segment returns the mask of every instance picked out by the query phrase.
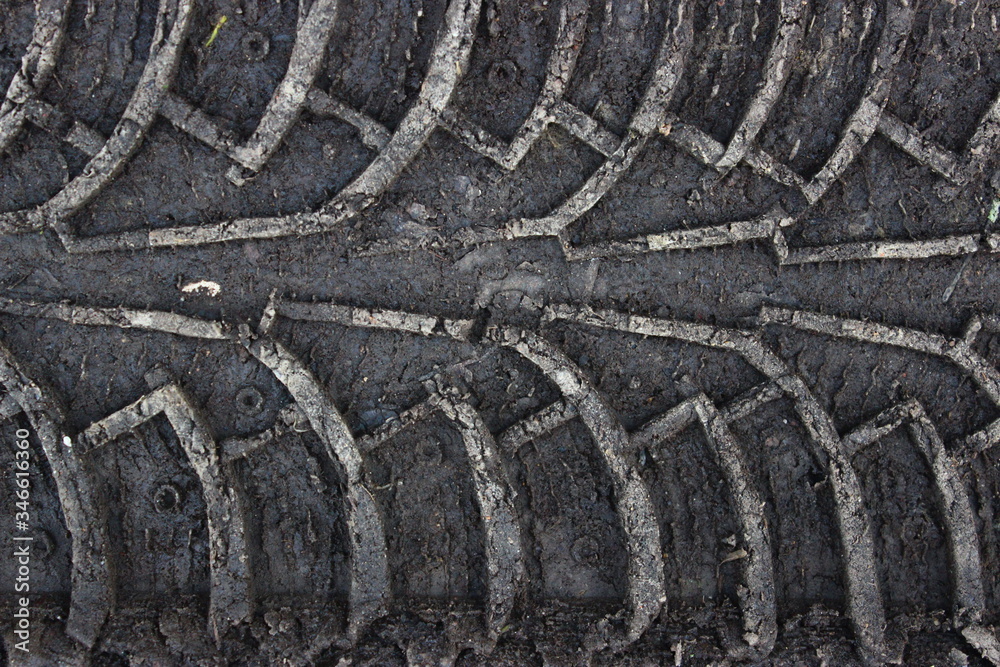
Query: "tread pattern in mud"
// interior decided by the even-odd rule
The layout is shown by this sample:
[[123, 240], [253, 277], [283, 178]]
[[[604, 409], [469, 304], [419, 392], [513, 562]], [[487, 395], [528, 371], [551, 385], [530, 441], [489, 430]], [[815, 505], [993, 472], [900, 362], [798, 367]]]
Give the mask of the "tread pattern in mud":
[[[684, 583], [665, 579], [664, 559], [681, 557], [667, 546], [730, 551], [716, 567], [738, 582], [707, 593], [734, 602], [740, 619], [728, 638], [728, 655], [744, 659], [769, 655], [779, 636], [779, 604], [800, 605], [776, 574], [774, 556], [788, 564], [766, 507], [774, 504], [773, 487], [760, 485], [770, 475], [755, 469], [768, 461], [749, 461], [739, 426], [777, 403], [785, 425], [792, 419], [809, 448], [813, 482], [796, 492], [822, 495], [837, 535], [837, 593], [862, 654], [875, 661], [898, 659], [903, 644], [885, 603], [885, 585], [894, 590], [899, 574], [883, 584], [886, 558], [905, 568], [895, 545], [884, 541], [865, 505], [873, 487], [860, 481], [882, 466], [877, 456], [868, 467], [856, 465], [866, 452], [901, 433], [919, 457], [934, 506], [919, 508], [944, 543], [938, 553], [954, 627], [988, 658], [998, 641], [983, 623], [993, 596], [974, 505], [992, 501], [970, 490], [969, 477], [979, 478], [975, 460], [990, 455], [1000, 436], [1000, 418], [980, 425], [946, 445], [936, 424], [935, 409], [914, 398], [891, 404], [870, 420], [842, 429], [798, 372], [756, 332], [586, 308], [554, 306], [545, 310], [542, 334], [477, 318], [466, 320], [277, 299], [270, 304], [257, 330], [160, 312], [6, 301], [3, 312], [59, 320], [78, 326], [154, 332], [190, 340], [223, 342], [265, 367], [292, 400], [275, 426], [255, 437], [215, 440], [204, 416], [166, 368], [146, 375], [151, 392], [69, 438], [51, 391], [38, 386], [4, 347], [5, 416], [29, 422], [49, 465], [74, 549], [67, 633], [92, 646], [116, 607], [150, 592], [135, 574], [139, 560], [101, 569], [94, 564], [115, 562], [108, 536], [127, 494], [98, 492], [95, 476], [115, 467], [100, 462], [121, 437], [156, 437], [141, 430], [162, 415], [188, 472], [118, 470], [123, 481], [172, 477], [158, 488], [138, 487], [153, 511], [173, 512], [189, 494], [202, 501], [183, 512], [201, 513], [207, 532], [190, 529], [188, 549], [208, 554], [206, 629], [216, 640], [252, 618], [254, 607], [272, 602], [252, 590], [281, 590], [264, 579], [271, 556], [248, 543], [249, 517], [244, 494], [252, 483], [247, 468], [259, 452], [304, 441], [296, 434], [309, 432], [321, 448], [304, 448], [310, 493], [318, 503], [331, 483], [341, 487], [335, 519], [348, 534], [349, 554], [328, 553], [330, 569], [348, 568], [344, 629], [321, 633], [309, 650], [312, 656], [330, 648], [339, 636], [353, 637], [408, 598], [456, 590], [457, 598], [482, 599], [476, 629], [465, 638], [484, 648], [495, 644], [533, 598], [543, 602], [547, 589], [574, 585], [545, 542], [561, 538], [526, 520], [562, 471], [548, 469], [545, 481], [526, 467], [554, 445], [600, 464], [587, 475], [573, 472], [559, 484], [596, 484], [597, 493], [613, 493], [614, 504], [551, 505], [545, 516], [568, 512], [595, 526], [610, 511], [618, 526], [596, 538], [584, 522], [568, 553], [581, 564], [603, 562], [602, 543], [618, 543], [624, 562], [624, 577], [594, 590], [620, 598], [621, 612], [596, 623], [586, 634], [593, 649], [623, 650], [640, 640]], [[299, 323], [450, 340], [476, 355], [422, 381], [425, 398], [364, 433], [352, 431], [317, 372], [281, 341], [283, 325]], [[597, 328], [723, 351], [750, 367], [751, 385], [721, 405], [700, 390], [631, 430], [586, 373], [552, 339], [560, 326]], [[759, 325], [896, 348], [943, 360], [973, 383], [997, 413], [1000, 406], [1000, 375], [975, 348], [982, 332], [1000, 333], [992, 319], [974, 318], [962, 336], [951, 338], [903, 328], [771, 307], [760, 311]], [[492, 433], [489, 412], [463, 374], [482, 357], [511, 352], [561, 396]], [[713, 477], [695, 496], [721, 483], [729, 509], [717, 527], [733, 533], [721, 544], [706, 544], [702, 528], [675, 514], [662, 532], [662, 475], [684, 462], [692, 434], [707, 447]], [[448, 528], [423, 546], [444, 546], [438, 560], [399, 562], [390, 554], [386, 522], [405, 534], [415, 526], [398, 525], [392, 515], [431, 497]], [[413, 477], [379, 453], [405, 438], [408, 431], [418, 436], [412, 466], [433, 462], [442, 472]], [[465, 585], [433, 572], [466, 564]], [[167, 587], [204, 587], [194, 569]], [[315, 567], [313, 552], [305, 547], [293, 567]], [[320, 516], [289, 528], [298, 540]], [[418, 434], [437, 418], [455, 435], [443, 438], [441, 427]], [[589, 438], [589, 449], [558, 442]], [[445, 468], [453, 471], [451, 482], [438, 481]], [[541, 539], [532, 558], [523, 547]], [[141, 532], [127, 523], [113, 531]]]
[[[202, 18], [192, 2], [166, 3], [158, 8], [148, 53], [129, 100], [108, 137], [40, 95], [54, 71], [71, 25], [68, 1], [39, 4], [32, 38], [5, 96], [0, 147], [9, 145], [27, 124], [44, 130], [89, 158], [83, 168], [42, 204], [3, 213], [0, 229], [9, 234], [52, 228], [68, 253], [208, 244], [243, 239], [305, 235], [334, 230], [372, 206], [421, 153], [434, 131], [441, 130], [503, 171], [517, 171], [553, 128], [597, 158], [591, 174], [535, 214], [498, 220], [496, 227], [457, 230], [436, 242], [448, 246], [542, 237], [559, 238], [568, 259], [615, 257], [761, 241], [772, 243], [778, 263], [795, 264], [876, 258], [916, 258], [994, 252], [1000, 242], [990, 230], [951, 230], [945, 235], [853, 240], [822, 232], [832, 243], [790, 245], [788, 235], [819, 218], [830, 227], [838, 224], [823, 212], [830, 187], [848, 177], [861, 155], [878, 162], [889, 145], [940, 180], [934, 186], [960, 188], [980, 177], [1000, 137], [1000, 97], [974, 113], [978, 122], [954, 151], [892, 112], [903, 56], [916, 45], [914, 8], [902, 2], [864, 3], [845, 11], [786, 0], [776, 3], [768, 26], [755, 4], [744, 53], [732, 56], [720, 37], [746, 31], [747, 9], [740, 3], [708, 10], [697, 4], [680, 3], [642, 15], [643, 36], [658, 35], [658, 44], [632, 44], [617, 55], [641, 72], [642, 95], [633, 100], [614, 92], [615, 82], [606, 79], [600, 101], [591, 110], [595, 76], [622, 68], [593, 46], [595, 32], [614, 43], [631, 7], [598, 18], [584, 0], [523, 10], [528, 14], [544, 13], [537, 38], [552, 40], [533, 60], [548, 59], [529, 77], [513, 59], [501, 59], [505, 28], [532, 22], [478, 2], [454, 2], [439, 10], [419, 10], [404, 41], [411, 75], [423, 68], [423, 79], [406, 112], [391, 125], [341, 100], [318, 84], [342, 8], [333, 0], [299, 8], [283, 72], [249, 137], [243, 139], [174, 88], [191, 77], [184, 71], [185, 39], [192, 40], [192, 17]], [[158, 118], [229, 160], [228, 186], [253, 189], [253, 178], [304, 123], [331, 117], [353, 129], [373, 158], [331, 197], [286, 215], [257, 215], [85, 235], [72, 223], [136, 155]], [[579, 246], [574, 228], [648, 158], [682, 152], [705, 167], [705, 195], [730, 178], [766, 180], [776, 185], [784, 202], [745, 217], [725, 219], [684, 229], [652, 230], [631, 238], [599, 238]], [[497, 100], [517, 77], [540, 81], [534, 104], [506, 140], [479, 122], [483, 98]], [[413, 238], [399, 235], [362, 240], [354, 251], [362, 255], [400, 252], [413, 248]], [[269, 57], [270, 41], [261, 31], [245, 30], [238, 44], [243, 58], [252, 62]], [[732, 90], [730, 101], [719, 97], [727, 68], [745, 66], [753, 90]], [[816, 125], [830, 125], [824, 145], [810, 145]], [[816, 117], [816, 110], [834, 98], [847, 101], [827, 108], [835, 118]], [[484, 26], [491, 39], [481, 48], [475, 39]], [[207, 39], [197, 52], [202, 59], [211, 56]], [[589, 79], [576, 72], [582, 62], [591, 69]], [[426, 52], [426, 62], [414, 62], [414, 50]], [[427, 25], [426, 18], [440, 15], [440, 25]], [[717, 208], [706, 201], [697, 216]]]
[[[13, 1], [0, 40], [0, 438], [30, 430], [38, 507], [39, 664], [911, 664], [1000, 664], [1000, 523], [999, 519], [1000, 323], [996, 314], [1000, 62], [997, 2], [730, 0], [723, 2], [415, 0], [266, 2], [260, 0]], [[864, 301], [897, 267], [914, 281], [908, 299]]]

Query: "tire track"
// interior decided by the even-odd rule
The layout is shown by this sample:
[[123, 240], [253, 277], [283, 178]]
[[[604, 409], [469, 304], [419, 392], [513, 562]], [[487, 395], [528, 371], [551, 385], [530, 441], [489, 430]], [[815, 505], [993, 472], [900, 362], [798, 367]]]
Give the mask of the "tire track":
[[[181, 54], [181, 48], [192, 14], [193, 0], [163, 0], [158, 9], [156, 26], [149, 58], [131, 99], [112, 136], [92, 158], [83, 171], [55, 196], [36, 209], [0, 214], [0, 233], [20, 233], [37, 230], [50, 226], [54, 229], [68, 252], [87, 252], [135, 247], [136, 235], [121, 236], [115, 242], [107, 238], [81, 239], [70, 227], [67, 219], [99, 193], [120, 171], [138, 148], [154, 120], [176, 70]], [[168, 31], [167, 21], [173, 21]]]
[[0, 153], [6, 149], [28, 118], [30, 104], [35, 101], [39, 93], [53, 73], [65, 34], [69, 0], [35, 0], [36, 19], [30, 43], [21, 60], [21, 65], [8, 86], [4, 100], [0, 104]]
[[[52, 317], [80, 325], [160, 331], [195, 339], [227, 341], [255, 356], [289, 390], [295, 406], [347, 472], [347, 502], [352, 538], [352, 584], [348, 638], [356, 643], [365, 625], [388, 612], [385, 538], [374, 528], [382, 523], [360, 477], [361, 457], [411, 425], [441, 412], [459, 428], [470, 463], [486, 537], [487, 599], [483, 614], [488, 650], [506, 633], [525, 574], [514, 495], [498, 458], [579, 417], [596, 443], [614, 483], [630, 560], [624, 633], [619, 636], [598, 624], [590, 632], [602, 644], [622, 651], [648, 633], [665, 600], [659, 529], [647, 488], [630, 461], [634, 452], [669, 440], [692, 423], [699, 423], [727, 483], [743, 544], [743, 645], [729, 648], [732, 658], [761, 659], [770, 654], [779, 635], [770, 531], [761, 510], [766, 502], [757, 492], [740, 447], [727, 425], [784, 396], [790, 399], [831, 480], [840, 532], [848, 611], [861, 652], [873, 664], [897, 660], [902, 638], [887, 633], [870, 526], [852, 456], [897, 430], [906, 429], [932, 474], [948, 542], [955, 627], [989, 660], [998, 647], [996, 637], [985, 624], [989, 615], [984, 590], [985, 577], [971, 499], [959, 473], [966, 455], [989, 448], [995, 423], [962, 441], [956, 454], [949, 453], [924, 409], [915, 400], [897, 404], [841, 437], [805, 382], [751, 332], [603, 310], [557, 306], [546, 308], [545, 319], [684, 342], [737, 354], [768, 379], [719, 409], [705, 394], [695, 394], [629, 434], [591, 381], [553, 344], [533, 333], [476, 319], [452, 319], [404, 312], [272, 299], [257, 331], [165, 312], [94, 308], [2, 300], [0, 311], [26, 317]], [[313, 374], [268, 333], [278, 318], [442, 337], [464, 343], [477, 342], [513, 349], [560, 389], [563, 397], [494, 435], [456, 387], [441, 374], [424, 385], [430, 396], [368, 436], [355, 438]], [[217, 641], [221, 625], [245, 622], [254, 613], [240, 539], [238, 502], [223, 467], [264, 445], [266, 438], [229, 442], [217, 456], [208, 428], [177, 386], [169, 384], [87, 429], [80, 441], [94, 448], [165, 412], [203, 481], [210, 517], [212, 538], [214, 591], [210, 619]], [[992, 317], [973, 319], [962, 339], [799, 311], [765, 308], [759, 317], [762, 325], [784, 324], [822, 334], [904, 348], [947, 358], [966, 373], [1000, 407], [996, 371], [970, 348], [980, 330], [994, 326]], [[16, 387], [25, 384], [5, 360], [5, 397], [0, 406], [6, 418], [18, 413]], [[308, 654], [317, 655], [337, 639], [332, 625], [313, 644]], [[95, 580], [109, 592], [114, 577], [107, 573]], [[103, 621], [90, 621], [91, 642], [96, 641]]]
[[110, 545], [106, 507], [96, 492], [92, 473], [70, 437], [62, 431], [63, 413], [48, 390], [29, 378], [19, 363], [5, 346], [0, 345], [0, 381], [6, 393], [5, 402], [9, 401], [7, 411], [10, 416], [23, 412], [31, 423], [32, 429], [40, 441], [53, 474], [63, 515], [72, 539], [73, 565], [71, 602], [66, 627], [66, 634], [88, 647], [94, 646], [116, 599], [110, 567]]
[[130, 405], [87, 427], [80, 436], [86, 452], [113, 444], [114, 440], [160, 415], [165, 416], [177, 435], [180, 443], [201, 484], [201, 491], [206, 504], [209, 541], [211, 587], [208, 620], [210, 630], [216, 642], [220, 641], [226, 627], [245, 622], [252, 613], [251, 576], [248, 568], [244, 501], [240, 492], [222, 471], [215, 441], [207, 424], [191, 400], [177, 384], [167, 383]]

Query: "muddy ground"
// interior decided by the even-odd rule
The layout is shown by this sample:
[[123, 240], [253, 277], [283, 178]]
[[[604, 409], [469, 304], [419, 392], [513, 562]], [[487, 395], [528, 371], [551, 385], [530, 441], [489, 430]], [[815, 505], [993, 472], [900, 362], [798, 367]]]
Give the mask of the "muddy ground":
[[999, 664], [1000, 562], [1000, 269], [1000, 58], [1000, 2], [714, 0], [709, 2], [424, 0], [382, 1], [0, 0], [0, 365], [0, 449], [5, 463], [0, 508], [14, 519], [17, 430], [30, 432], [32, 511], [29, 529], [4, 531], [2, 554], [32, 535], [30, 655], [14, 647], [16, 561], [0, 557], [5, 659], [16, 665], [197, 665], [982, 665]]

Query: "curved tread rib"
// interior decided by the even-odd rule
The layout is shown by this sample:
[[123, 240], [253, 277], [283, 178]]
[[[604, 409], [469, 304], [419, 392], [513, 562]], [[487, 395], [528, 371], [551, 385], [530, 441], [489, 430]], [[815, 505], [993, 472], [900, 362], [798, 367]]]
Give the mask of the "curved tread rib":
[[[849, 118], [831, 155], [815, 176], [808, 180], [751, 141], [740, 144], [737, 137], [733, 137], [736, 145], [742, 152], [742, 160], [757, 173], [789, 187], [799, 190], [810, 204], [815, 204], [855, 159], [877, 130], [891, 87], [893, 72], [901, 57], [912, 27], [915, 11], [906, 0], [889, 0], [888, 14], [876, 47], [870, 75], [860, 102]], [[670, 141], [706, 164], [729, 169], [732, 157], [726, 158], [731, 148], [723, 145], [696, 127], [682, 124], [668, 135]], [[762, 90], [750, 108], [765, 109], [770, 96]], [[776, 63], [776, 70], [766, 72], [765, 80], [777, 82], [782, 79]], [[874, 0], [869, 4], [867, 22], [872, 20]], [[759, 101], [761, 106], [752, 107]]]
[[[503, 631], [520, 590], [526, 573], [521, 547], [520, 530], [513, 504], [514, 493], [500, 462], [497, 444], [478, 412], [459, 396], [457, 390], [438, 377], [426, 384], [430, 397], [402, 413], [399, 418], [386, 423], [372, 434], [357, 441], [360, 449], [370, 451], [415, 422], [440, 412], [459, 427], [473, 473], [473, 481], [484, 529], [489, 599], [485, 615], [487, 632], [491, 641], [495, 641]], [[452, 320], [401, 311], [372, 310], [327, 303], [301, 303], [272, 298], [261, 329], [265, 329], [279, 316], [305, 321], [320, 321], [356, 327], [382, 329], [428, 336], [446, 336], [465, 341], [473, 325], [471, 320]]]
[[232, 333], [223, 324], [160, 311], [144, 311], [122, 308], [95, 308], [56, 304], [46, 304], [0, 299], [0, 312], [39, 317], [50, 317], [81, 325], [129, 328], [163, 332], [197, 339], [226, 340], [245, 347], [256, 358], [271, 370], [287, 389], [317, 435], [322, 440], [331, 459], [342, 468], [348, 481], [347, 496], [348, 532], [352, 545], [351, 606], [349, 631], [353, 640], [368, 622], [384, 613], [389, 597], [389, 585], [384, 529], [373, 498], [361, 480], [361, 457], [352, 435], [327, 392], [307, 368], [279, 343], [263, 335], [252, 340], [249, 331]]
[[238, 163], [227, 175], [237, 185], [243, 185], [249, 177], [261, 170], [275, 152], [303, 109], [308, 106], [310, 98], [322, 93], [312, 86], [322, 64], [338, 12], [339, 0], [317, 0], [299, 25], [285, 74], [275, 90], [251, 137], [242, 143], [237, 143], [212, 117], [175, 94], [167, 94], [159, 108], [159, 113], [180, 130], [194, 137]]
[[521, 590], [526, 571], [521, 546], [521, 535], [513, 503], [514, 492], [508, 481], [500, 461], [496, 442], [478, 412], [449, 388], [439, 386], [436, 404], [445, 416], [459, 427], [473, 473], [473, 480], [484, 530], [487, 567], [487, 586], [489, 597], [486, 613], [486, 627], [490, 639], [495, 641], [502, 633]]
[[946, 450], [938, 431], [918, 401], [911, 400], [889, 409], [844, 437], [843, 441], [847, 455], [852, 455], [906, 425], [918, 449], [932, 471], [938, 491], [938, 500], [947, 532], [954, 590], [954, 610], [958, 621], [964, 624], [965, 619], [975, 624], [980, 621], [986, 609], [981, 560], [971, 499], [959, 476], [956, 463]]
[[769, 533], [763, 510], [764, 504], [750, 480], [743, 454], [724, 418], [714, 404], [703, 394], [694, 398], [693, 407], [727, 480], [748, 555], [743, 564], [743, 575], [748, 591], [740, 597], [744, 614], [744, 639], [756, 656], [761, 657], [771, 653], [777, 636], [777, 618], [773, 567]]
[[[300, 24], [284, 78], [274, 92], [252, 136], [243, 144], [234, 148], [233, 153], [240, 165], [251, 172], [258, 172], [275, 152], [288, 131], [295, 122], [306, 102], [309, 92], [323, 62], [325, 52], [331, 37], [338, 10], [339, 0], [315, 0], [310, 7], [308, 14]], [[234, 182], [242, 183], [242, 175], [231, 172], [230, 177]]]
[[801, 45], [804, 32], [803, 15], [806, 3], [799, 0], [781, 0], [778, 10], [778, 24], [770, 51], [766, 60], [761, 84], [751, 100], [724, 153], [715, 163], [715, 168], [721, 171], [728, 171], [741, 162], [763, 127], [784, 88]]
[[919, 401], [911, 400], [892, 407], [844, 437], [845, 450], [850, 455], [905, 426], [933, 474], [937, 491], [937, 498], [947, 538], [953, 591], [953, 605], [954, 623], [970, 643], [995, 665], [1000, 657], [1000, 642], [993, 631], [981, 625], [987, 610], [983, 576], [982, 559], [972, 500], [962, 479], [955, 459], [948, 453], [936, 428]]
[[[982, 324], [982, 320], [973, 319], [965, 337], [951, 338], [916, 330], [798, 310], [775, 307], [763, 307], [760, 312], [761, 324], [778, 324], [825, 335], [899, 347], [947, 359], [968, 375], [988, 397], [993, 403], [1000, 407], [1000, 372], [975, 351], [972, 345], [975, 333]], [[981, 451], [993, 446], [1000, 440], [1000, 419], [980, 431], [969, 436], [966, 443], [970, 449]]]
[[[683, 124], [670, 134], [670, 141], [704, 163], [727, 171], [739, 162], [733, 160], [738, 153], [745, 163], [758, 174], [800, 191], [810, 204], [815, 204], [855, 159], [877, 130], [890, 92], [893, 72], [901, 57], [911, 30], [915, 12], [907, 0], [889, 0], [888, 14], [876, 47], [870, 76], [859, 104], [849, 118], [831, 155], [815, 176], [806, 179], [750, 140], [740, 141], [740, 135], [735, 135], [729, 146], [725, 146], [695, 127]], [[767, 86], [773, 84], [779, 86], [789, 73], [782, 71], [779, 49], [795, 49], [802, 37], [780, 31], [787, 26], [781, 24], [772, 53], [777, 60], [768, 62], [765, 78], [765, 88], [758, 92], [738, 130], [759, 132], [764, 122], [757, 119], [759, 114], [774, 106], [781, 90], [770, 91]], [[874, 0], [869, 3], [867, 20], [871, 22], [874, 6]], [[798, 15], [791, 7], [783, 6], [783, 10]], [[730, 154], [734, 146], [739, 152]], [[786, 41], [779, 43], [783, 36]]]
[[877, 130], [879, 119], [887, 102], [891, 87], [893, 73], [902, 55], [911, 30], [915, 12], [907, 0], [890, 0], [888, 14], [876, 48], [870, 76], [860, 103], [850, 117], [832, 154], [817, 174], [803, 186], [802, 192], [810, 203], [817, 202], [834, 181], [838, 179], [857, 156]]
[[[398, 176], [417, 154], [436, 127], [468, 62], [482, 0], [452, 0], [446, 13], [444, 25], [431, 57], [430, 65], [418, 98], [384, 148], [368, 167], [347, 186], [315, 212], [276, 217], [241, 218], [203, 226], [188, 226], [150, 230], [144, 233], [143, 244], [154, 247], [197, 245], [231, 240], [315, 234], [330, 230], [372, 204]], [[123, 236], [112, 236], [108, 241], [125, 241]]]
[[21, 65], [8, 86], [5, 97], [0, 104], [0, 152], [4, 151], [28, 118], [30, 103], [34, 101], [54, 71], [64, 38], [70, 0], [35, 0], [36, 18], [31, 40], [21, 61]]
[[567, 399], [574, 404], [580, 417], [593, 437], [614, 480], [619, 515], [628, 545], [628, 617], [625, 644], [633, 642], [646, 631], [663, 606], [665, 585], [658, 524], [649, 494], [640, 476], [627, 460], [628, 436], [623, 426], [597, 390], [581, 371], [558, 349], [533, 333], [511, 329], [496, 329], [488, 332], [489, 337], [499, 345], [513, 349], [535, 365], [557, 385]]
[[666, 28], [653, 68], [652, 80], [630, 122], [626, 136], [615, 151], [579, 189], [551, 213], [541, 218], [522, 219], [512, 223], [508, 228], [497, 233], [502, 237], [558, 236], [571, 223], [595, 206], [628, 169], [643, 150], [650, 137], [659, 132], [685, 66], [687, 56], [693, 43], [693, 10], [684, 3], [677, 3], [674, 25]]
[[874, 541], [868, 516], [862, 500], [860, 483], [841, 446], [840, 439], [832, 421], [801, 378], [793, 374], [783, 361], [765, 347], [758, 338], [741, 331], [725, 329], [709, 325], [637, 316], [610, 310], [575, 309], [566, 305], [548, 308], [548, 317], [647, 336], [663, 337], [736, 352], [757, 370], [777, 384], [794, 403], [798, 414], [811, 439], [818, 447], [820, 457], [825, 460], [832, 487], [843, 555], [843, 571], [847, 592], [848, 611], [860, 649], [871, 661], [883, 661], [889, 657], [885, 636], [885, 612], [878, 584], [874, 553]]
[[214, 438], [208, 425], [186, 393], [177, 384], [166, 384], [130, 405], [87, 427], [81, 435], [89, 450], [106, 444], [162, 414], [171, 425], [200, 483], [206, 506], [211, 579], [209, 628], [218, 642], [227, 628], [248, 621], [253, 611], [243, 500], [223, 471]]
[[559, 25], [556, 38], [546, 71], [546, 76], [537, 102], [510, 142], [506, 144], [451, 109], [447, 110], [442, 115], [443, 127], [472, 149], [489, 158], [506, 170], [512, 170], [517, 167], [549, 125], [560, 120], [553, 112], [554, 107], [559, 104], [575, 68], [588, 19], [586, 0], [571, 0], [560, 11]]
[[[672, 437], [695, 422], [699, 423], [712, 449], [712, 453], [726, 480], [733, 508], [737, 515], [746, 557], [741, 560], [746, 591], [739, 594], [744, 616], [744, 638], [751, 656], [761, 658], [771, 653], [777, 637], [777, 618], [773, 563], [769, 531], [763, 510], [764, 504], [750, 480], [743, 454], [728, 426], [729, 417], [724, 415], [706, 395], [700, 394], [688, 399], [649, 422], [646, 426], [631, 434], [631, 448], [655, 446]], [[748, 658], [747, 649], [733, 651], [735, 658]], [[753, 402], [759, 394], [755, 392], [746, 399]]]
[[324, 445], [330, 458], [341, 466], [346, 478], [347, 529], [351, 544], [351, 574], [349, 635], [353, 641], [368, 623], [385, 613], [390, 596], [387, 552], [383, 525], [374, 498], [362, 480], [362, 458], [351, 433], [325, 388], [303, 363], [277, 341], [262, 337], [246, 344], [248, 351], [270, 370], [287, 389]]
[[159, 113], [177, 128], [222, 153], [238, 164], [226, 174], [235, 185], [242, 185], [270, 160], [303, 109], [309, 107], [317, 97], [325, 94], [312, 86], [318, 74], [336, 21], [339, 0], [317, 0], [300, 24], [284, 76], [272, 95], [252, 135], [240, 144], [210, 116], [175, 94], [168, 94], [160, 105]]
[[[157, 115], [157, 111], [166, 94], [181, 56], [181, 48], [193, 11], [193, 0], [162, 0], [157, 15], [157, 21], [148, 60], [131, 99], [111, 136], [78, 176], [52, 198], [35, 209], [16, 211], [0, 215], [0, 233], [24, 232], [51, 226], [57, 233], [68, 252], [88, 252], [104, 249], [109, 239], [100, 237], [78, 238], [67, 222], [67, 218], [80, 209], [111, 181], [138, 148]], [[123, 237], [124, 247], [130, 247], [135, 239], [134, 233]], [[173, 20], [168, 33], [166, 25], [168, 20]], [[116, 248], [122, 245], [112, 243]]]
[[111, 564], [107, 509], [96, 489], [91, 471], [70, 438], [62, 431], [63, 411], [48, 391], [30, 378], [10, 351], [0, 343], [0, 383], [7, 393], [4, 412], [12, 416], [23, 412], [31, 423], [51, 468], [64, 518], [72, 541], [72, 587], [69, 616], [66, 622], [66, 631], [69, 636], [89, 648], [94, 646], [116, 600], [115, 576]]
[[513, 504], [515, 493], [508, 481], [500, 461], [497, 444], [478, 412], [458, 396], [454, 388], [445, 385], [436, 377], [428, 386], [430, 397], [400, 414], [398, 418], [386, 423], [371, 435], [357, 440], [362, 451], [372, 451], [414, 423], [425, 420], [437, 413], [444, 414], [460, 431], [473, 474], [472, 478], [484, 530], [487, 567], [487, 585], [489, 596], [486, 607], [485, 624], [490, 641], [494, 642], [503, 632], [521, 589], [526, 572], [522, 555], [520, 530]]

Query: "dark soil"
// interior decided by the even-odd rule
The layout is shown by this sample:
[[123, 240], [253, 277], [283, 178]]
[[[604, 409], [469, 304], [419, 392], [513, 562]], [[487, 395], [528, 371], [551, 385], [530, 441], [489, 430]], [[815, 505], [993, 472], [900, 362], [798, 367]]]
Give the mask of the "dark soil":
[[[1000, 46], [1000, 2], [716, 0], [681, 3], [640, 0], [310, 0], [0, 0], [0, 250], [0, 508], [3, 554], [31, 535], [30, 654], [16, 648], [16, 559], [0, 557], [4, 658], [23, 665], [1000, 665], [1000, 308]], [[30, 432], [31, 518], [24, 532], [14, 524], [18, 429]]]

